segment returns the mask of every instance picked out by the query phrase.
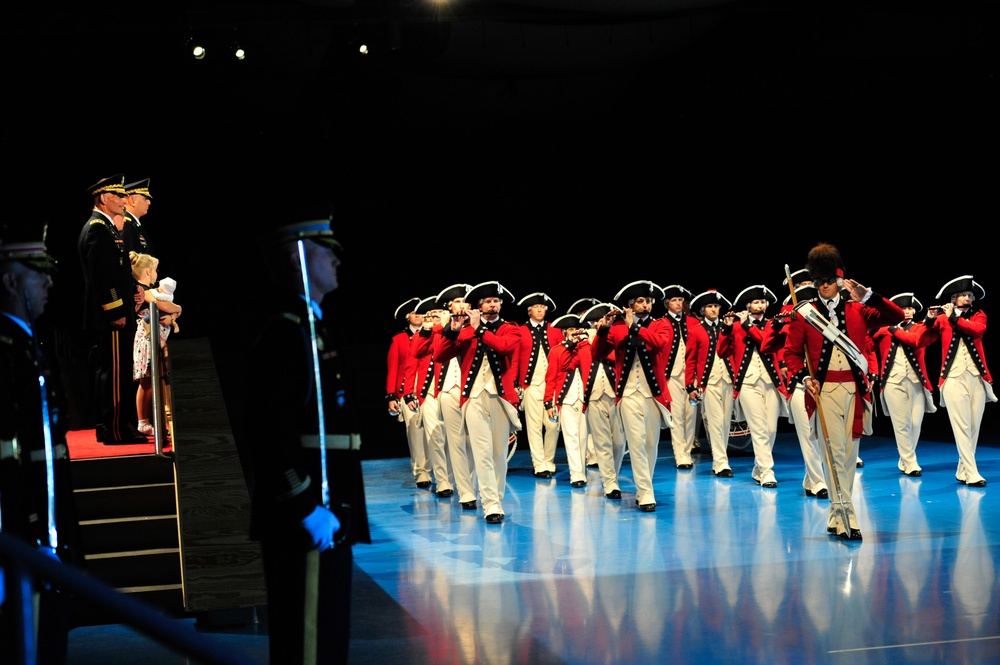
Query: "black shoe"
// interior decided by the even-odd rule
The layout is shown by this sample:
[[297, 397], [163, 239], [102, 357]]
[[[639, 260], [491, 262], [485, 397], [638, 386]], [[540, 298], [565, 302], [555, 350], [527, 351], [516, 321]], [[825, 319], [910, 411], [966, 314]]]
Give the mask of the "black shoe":
[[689, 470], [693, 468], [693, 465], [690, 463], [681, 463], [683, 464], [678, 464], [676, 468], [680, 470]]
[[445, 490], [440, 490], [436, 492], [437, 497], [442, 498], [447, 498], [453, 495], [453, 489], [443, 489]]
[[849, 531], [839, 533], [838, 536], [843, 540], [855, 540], [859, 541], [862, 540], [862, 535], [859, 529], [850, 528]]
[[431, 482], [429, 481], [420, 481], [416, 482], [416, 487], [423, 489], [429, 488], [431, 486]]
[[716, 473], [715, 472], [716, 477], [725, 478], [733, 478], [733, 473], [731, 469], [723, 469]]
[[543, 479], [550, 479], [554, 476], [553, 472], [545, 470], [547, 471], [537, 471], [533, 474], [536, 478]]
[[504, 515], [495, 513], [494, 514], [486, 515], [484, 520], [489, 524], [500, 524], [503, 520]]
[[863, 468], [865, 464], [863, 460], [857, 460], [856, 467], [857, 468]]
[[615, 489], [610, 492], [606, 493], [606, 498], [616, 500], [620, 500], [622, 497], [621, 491], [619, 489]]
[[463, 510], [476, 510], [477, 506], [476, 501], [472, 500], [473, 501], [462, 502], [460, 504]]
[[829, 494], [828, 493], [828, 489], [824, 488], [814, 493], [810, 490], [806, 490], [806, 495], [811, 497], [815, 497], [821, 499], [828, 499]]
[[656, 503], [649, 503], [647, 504], [641, 504], [638, 508], [643, 512], [654, 512], [656, 508]]
[[770, 489], [778, 487], [777, 486], [777, 482], [775, 481], [770, 481], [762, 483], [761, 482], [761, 487]]
[[598, 464], [595, 462], [590, 462], [592, 463], [587, 463], [586, 466], [588, 468], [598, 468]]
[[581, 488], [585, 486], [586, 485], [586, 481], [580, 480], [576, 480], [578, 481], [572, 481], [570, 485], [574, 488]]
[[986, 487], [987, 483], [986, 483], [985, 479], [971, 483], [967, 483], [969, 487], [975, 487], [979, 488]]
[[911, 477], [918, 477], [922, 476], [922, 474], [921, 470], [917, 469], [905, 474]]

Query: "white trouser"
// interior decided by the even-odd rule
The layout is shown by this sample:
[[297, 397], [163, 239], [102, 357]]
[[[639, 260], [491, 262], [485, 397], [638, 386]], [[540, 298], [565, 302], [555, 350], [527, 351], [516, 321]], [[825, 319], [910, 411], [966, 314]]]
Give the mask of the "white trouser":
[[918, 382], [907, 378], [897, 383], [886, 383], [883, 388], [882, 396], [892, 424], [899, 457], [898, 468], [905, 473], [921, 470], [916, 457], [916, 448], [919, 440], [926, 407], [926, 403], [923, 386]]
[[655, 503], [655, 497], [652, 480], [657, 458], [662, 416], [653, 397], [644, 397], [638, 390], [622, 398], [618, 404], [618, 412], [629, 449], [630, 460], [636, 492], [636, 499], [640, 505]]
[[671, 412], [672, 428], [670, 432], [670, 436], [675, 460], [675, 464], [692, 464], [691, 450], [697, 435], [698, 404], [691, 405], [687, 397], [684, 374], [669, 378], [668, 384], [671, 397]]
[[744, 383], [741, 388], [738, 399], [750, 433], [754, 453], [755, 463], [752, 473], [752, 478], [761, 483], [775, 481], [773, 469], [773, 449], [777, 432], [777, 424], [781, 409], [781, 402], [783, 398], [773, 385], [761, 378], [749, 385]]
[[425, 439], [427, 445], [429, 462], [434, 478], [436, 491], [453, 489], [451, 463], [447, 448], [445, 428], [438, 399], [428, 395], [422, 403], [420, 407]]
[[985, 480], [979, 473], [975, 457], [981, 424], [986, 404], [986, 396], [982, 378], [967, 372], [954, 377], [948, 377], [940, 388], [942, 402], [947, 410], [958, 452], [959, 460], [956, 477], [961, 482], [972, 483]]
[[789, 400], [789, 416], [793, 423], [802, 454], [805, 469], [802, 484], [803, 488], [815, 494], [827, 487], [824, 469], [825, 463], [825, 444], [820, 439], [821, 433], [816, 413], [810, 418], [805, 405], [805, 388], [798, 382]]
[[468, 399], [463, 406], [464, 417], [469, 440], [474, 457], [479, 486], [480, 498], [485, 515], [497, 514], [505, 515], [502, 504], [505, 491], [507, 468], [507, 454], [511, 425], [501, 401], [503, 397], [483, 390], [478, 396]]
[[614, 397], [603, 394], [599, 399], [589, 401], [586, 412], [588, 428], [594, 444], [595, 454], [605, 494], [620, 488], [618, 478], [625, 451], [625, 438]]
[[[845, 531], [847, 527], [859, 529], [851, 497], [857, 468], [857, 460], [860, 438], [854, 438], [853, 433], [856, 402], [856, 386], [853, 382], [841, 383], [829, 381], [823, 384], [820, 396], [833, 465], [826, 465], [824, 469], [830, 496], [830, 510], [828, 518], [828, 527], [834, 527], [838, 533]], [[850, 525], [843, 524], [840, 502], [844, 504]]]
[[587, 480], [586, 467], [586, 448], [588, 431], [586, 416], [582, 409], [583, 403], [579, 400], [569, 404], [561, 405], [559, 411], [559, 423], [562, 434], [571, 482]]
[[476, 482], [475, 463], [465, 426], [463, 414], [460, 405], [460, 390], [457, 386], [446, 392], [440, 392], [438, 397], [446, 434], [446, 440], [452, 467], [452, 472], [458, 496], [460, 502], [464, 503], [476, 500]]
[[555, 457], [559, 436], [559, 427], [549, 421], [544, 405], [545, 385], [528, 385], [524, 390], [522, 398], [524, 413], [525, 426], [534, 472], [550, 471], [556, 472]]
[[412, 474], [416, 482], [429, 482], [431, 479], [427, 448], [420, 410], [413, 411], [404, 403], [401, 408], [404, 419], [405, 433], [409, 450]]
[[733, 386], [730, 382], [723, 380], [707, 386], [703, 393], [703, 397], [701, 401], [705, 429], [711, 445], [713, 461], [712, 468], [713, 472], [717, 473], [725, 469], [730, 469], [727, 450], [732, 418], [734, 401]]

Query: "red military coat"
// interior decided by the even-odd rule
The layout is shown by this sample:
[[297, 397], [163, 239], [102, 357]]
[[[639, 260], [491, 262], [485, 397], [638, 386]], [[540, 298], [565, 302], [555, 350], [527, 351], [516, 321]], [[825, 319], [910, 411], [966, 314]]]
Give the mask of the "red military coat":
[[763, 330], [752, 324], [752, 320], [748, 318], [746, 322], [738, 325], [734, 322], [733, 331], [733, 349], [732, 362], [735, 369], [734, 390], [734, 397], [738, 397], [747, 368], [752, 357], [752, 352], [754, 348], [758, 351], [770, 376], [777, 390], [787, 399], [789, 395], [785, 382], [779, 371], [780, 354], [777, 352], [774, 340], [781, 336], [774, 332], [774, 320], [766, 320]]
[[[615, 359], [616, 399], [619, 402], [636, 354], [640, 356], [641, 365], [654, 395], [654, 399], [669, 413], [671, 398], [665, 374], [666, 354], [669, 350], [673, 335], [672, 327], [669, 322], [661, 318], [651, 320], [647, 326], [634, 326], [634, 334], [621, 318], [617, 320], [611, 325], [603, 328], [599, 332], [606, 330], [607, 342], [613, 350]], [[630, 338], [633, 334], [641, 341], [641, 345], [630, 344]]]
[[981, 311], [970, 309], [971, 315], [954, 317], [950, 319], [942, 315], [935, 316], [934, 325], [940, 334], [942, 353], [942, 363], [939, 378], [939, 387], [944, 384], [948, 368], [953, 360], [958, 344], [963, 337], [972, 343], [972, 355], [985, 381], [992, 385], [992, 378], [987, 365], [982, 342], [983, 337], [987, 327], [987, 315]]
[[735, 377], [731, 361], [734, 349], [734, 341], [732, 331], [733, 326], [726, 326], [720, 319], [718, 323], [719, 331], [715, 352], [715, 357], [711, 357], [711, 341], [704, 323], [691, 327], [686, 348], [685, 369], [685, 383], [689, 392], [693, 389], [704, 390], [711, 368], [709, 361], [715, 362], [720, 361], [726, 363], [730, 376]]
[[587, 339], [577, 343], [566, 342], [565, 340], [552, 348], [547, 358], [548, 364], [545, 381], [544, 401], [546, 408], [555, 405], [561, 405], [564, 397], [572, 382], [575, 372], [579, 371], [581, 375], [581, 380], [584, 384], [584, 395], [586, 395], [586, 386], [587, 374], [591, 365], [592, 351], [590, 343]]
[[564, 336], [562, 330], [551, 326], [548, 321], [543, 321], [540, 326], [542, 329], [541, 334], [547, 338], [548, 344], [548, 351], [540, 345], [536, 351], [534, 347], [535, 338], [533, 333], [534, 327], [530, 321], [520, 325], [520, 342], [517, 354], [517, 368], [515, 384], [521, 387], [529, 386], [536, 370], [538, 358], [542, 355], [546, 355], [563, 341]]
[[408, 325], [407, 328], [394, 335], [391, 340], [387, 358], [386, 397], [390, 398], [401, 399], [403, 395], [414, 392], [413, 386], [404, 387], [404, 368], [406, 361], [410, 354], [411, 337], [415, 334]]
[[495, 352], [498, 357], [500, 380], [498, 390], [503, 398], [516, 407], [520, 402], [515, 390], [514, 380], [517, 364], [513, 359], [520, 344], [520, 334], [518, 325], [498, 319], [499, 325], [495, 331], [489, 330], [485, 322], [475, 331], [469, 324], [456, 331], [446, 326], [434, 343], [433, 352], [437, 360], [443, 363], [455, 356], [459, 359], [462, 377], [462, 393], [460, 403], [464, 405], [468, 398], [475, 378], [482, 362], [487, 362], [486, 353], [481, 356], [476, 352], [481, 343], [485, 350]]
[[932, 391], [932, 387], [927, 370], [925, 359], [925, 351], [927, 346], [939, 339], [940, 333], [936, 328], [920, 323], [912, 323], [908, 326], [883, 326], [874, 332], [872, 338], [879, 356], [882, 360], [882, 367], [879, 375], [880, 381], [884, 384], [889, 372], [896, 347], [903, 346], [905, 354], [916, 363], [915, 368], [919, 375], [926, 390]]
[[[790, 376], [802, 383], [809, 374], [805, 353], [807, 349], [809, 361], [815, 373], [814, 378], [822, 383], [826, 381], [828, 366], [834, 344], [801, 316], [796, 316], [784, 327], [787, 334], [784, 350], [784, 359]], [[843, 311], [842, 330], [870, 361], [871, 357], [868, 331], [878, 327], [896, 324], [905, 317], [900, 306], [873, 292], [865, 304], [841, 298], [839, 306]], [[870, 367], [858, 368], [852, 366], [852, 377], [857, 387], [858, 400], [871, 399], [867, 375], [871, 371]], [[864, 429], [864, 410], [860, 402], [855, 410], [854, 437], [861, 437]], [[806, 393], [806, 409], [811, 413], [816, 406], [812, 396]], [[817, 299], [804, 306], [815, 307], [826, 317], [825, 308], [816, 307], [821, 302]]]

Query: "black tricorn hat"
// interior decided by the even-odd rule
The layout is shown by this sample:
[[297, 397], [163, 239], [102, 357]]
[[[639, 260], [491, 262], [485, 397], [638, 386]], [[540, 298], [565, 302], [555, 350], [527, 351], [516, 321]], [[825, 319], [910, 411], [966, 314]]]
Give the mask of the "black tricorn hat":
[[406, 321], [410, 313], [414, 312], [417, 305], [421, 302], [420, 298], [415, 297], [407, 300], [400, 304], [396, 309], [394, 315], [395, 319]]
[[[816, 286], [812, 284], [806, 284], [795, 288], [795, 294], [796, 302], [799, 303], [818, 298], [818, 290]], [[792, 298], [791, 294], [784, 299], [783, 304], [790, 304]]]
[[436, 297], [437, 304], [442, 308], [447, 308], [448, 304], [457, 298], [465, 298], [472, 286], [465, 283], [459, 283], [447, 287], [440, 292]]
[[[790, 273], [790, 276], [793, 286], [801, 284], [804, 281], [812, 281], [809, 271], [805, 268], [802, 268]], [[782, 282], [783, 286], [787, 286], [790, 278], [787, 276]]]
[[893, 302], [901, 308], [913, 307], [914, 311], [915, 316], [923, 310], [923, 305], [915, 296], [912, 292], [905, 292], [892, 296], [889, 300]]
[[591, 322], [596, 321], [602, 318], [611, 311], [621, 309], [617, 306], [610, 303], [597, 303], [580, 314], [580, 319], [585, 322]]
[[542, 292], [535, 292], [520, 299], [517, 304], [524, 307], [530, 307], [536, 305], [546, 305], [549, 312], [553, 312], [556, 308], [556, 304], [554, 302], [549, 296]]
[[107, 192], [123, 195], [126, 193], [124, 185], [124, 174], [117, 174], [103, 178], [86, 189], [89, 196], [95, 197]]
[[504, 287], [497, 281], [489, 281], [478, 284], [472, 287], [465, 297], [466, 301], [474, 307], [477, 307], [480, 301], [488, 297], [499, 297], [504, 304], [513, 304], [516, 300], [513, 294]]
[[580, 298], [571, 304], [568, 309], [568, 313], [580, 315], [589, 308], [601, 302], [595, 298]]
[[419, 300], [413, 311], [418, 314], [424, 315], [434, 310], [440, 310], [441, 307], [438, 303], [436, 295]]
[[663, 289], [651, 281], [647, 280], [639, 280], [630, 283], [625, 286], [617, 293], [613, 299], [614, 302], [621, 305], [627, 306], [629, 301], [641, 297], [649, 298], [655, 301], [663, 299]]
[[839, 277], [843, 277], [845, 267], [839, 251], [834, 245], [827, 243], [819, 243], [808, 252], [806, 263], [806, 269], [814, 281]]
[[712, 289], [703, 292], [694, 297], [690, 304], [692, 311], [698, 312], [703, 307], [710, 304], [719, 304], [723, 310], [727, 310], [733, 306], [723, 295], [716, 290]]
[[734, 301], [736, 307], [743, 310], [751, 301], [761, 299], [767, 301], [769, 305], [777, 302], [777, 296], [764, 285], [756, 285], [746, 288], [738, 294]]
[[945, 298], [949, 299], [954, 294], [968, 291], [972, 293], [977, 300], [985, 298], [985, 290], [981, 285], [974, 281], [972, 275], [966, 275], [953, 279], [945, 284], [939, 291], [935, 297], [937, 299]]
[[680, 285], [676, 284], [674, 284], [663, 287], [663, 297], [665, 303], [669, 299], [681, 297], [689, 302], [693, 295], [691, 291]]
[[328, 219], [318, 219], [285, 224], [279, 224], [261, 234], [259, 238], [262, 245], [268, 246], [295, 242], [308, 239], [325, 246], [333, 248], [341, 248], [340, 244], [335, 238]]
[[558, 329], [577, 328], [587, 327], [579, 315], [573, 314], [564, 314], [550, 323], [550, 326]]
[[129, 195], [136, 194], [141, 195], [149, 199], [152, 199], [149, 189], [150, 179], [147, 178], [142, 180], [130, 183], [124, 185], [125, 193]]
[[51, 274], [57, 267], [57, 260], [48, 253], [45, 243], [47, 232], [47, 223], [33, 229], [22, 222], [15, 225], [0, 227], [0, 261], [17, 261], [34, 270]]

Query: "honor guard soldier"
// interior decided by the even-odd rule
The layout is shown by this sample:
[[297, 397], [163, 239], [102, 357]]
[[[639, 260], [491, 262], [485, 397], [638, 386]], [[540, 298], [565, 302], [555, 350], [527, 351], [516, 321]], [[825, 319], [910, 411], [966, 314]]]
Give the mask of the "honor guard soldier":
[[403, 386], [414, 390], [403, 395], [404, 410], [419, 411], [423, 437], [427, 451], [428, 463], [434, 478], [436, 495], [440, 498], [448, 498], [453, 495], [452, 470], [447, 444], [447, 434], [438, 397], [445, 366], [434, 358], [432, 340], [435, 328], [440, 335], [442, 310], [438, 304], [436, 295], [419, 301], [413, 310], [422, 320], [421, 328], [412, 336], [410, 351], [404, 366]]
[[928, 345], [938, 340], [940, 335], [936, 329], [914, 319], [923, 312], [923, 305], [912, 292], [896, 294], [890, 300], [902, 308], [905, 318], [898, 325], [881, 327], [873, 333], [873, 341], [882, 360], [882, 370], [879, 378], [880, 398], [883, 412], [890, 415], [899, 456], [897, 466], [901, 473], [916, 478], [923, 474], [917, 459], [916, 449], [919, 442], [924, 414], [937, 412], [933, 397], [933, 391], [925, 361], [925, 350]]
[[511, 434], [522, 429], [514, 384], [517, 362], [513, 360], [520, 347], [520, 326], [504, 321], [499, 314], [503, 305], [513, 305], [515, 297], [496, 280], [473, 286], [442, 333], [439, 357], [443, 362], [452, 357], [458, 358], [462, 376], [461, 407], [474, 458], [481, 502], [486, 522], [490, 524], [500, 524], [506, 516], [502, 503], [505, 492], [508, 459], [507, 455]]
[[[721, 478], [732, 478], [733, 474], [728, 457], [728, 444], [735, 400], [734, 393], [734, 369], [732, 365], [733, 347], [733, 323], [736, 316], [730, 311], [731, 303], [717, 290], [707, 290], [694, 297], [691, 302], [692, 310], [699, 313], [702, 318], [701, 324], [691, 327], [685, 361], [686, 391], [689, 402], [699, 402], [706, 433], [712, 451], [712, 471], [715, 476]], [[724, 308], [727, 314], [719, 316]]]
[[256, 366], [244, 394], [244, 417], [254, 425], [247, 430], [251, 469], [251, 537], [260, 542], [267, 588], [270, 664], [347, 663], [349, 646], [353, 544], [371, 542], [365, 500], [358, 423], [348, 380], [320, 304], [338, 285], [339, 247], [328, 219], [303, 216], [306, 220], [280, 224], [259, 237], [272, 293], [263, 301], [271, 307], [250, 348]]
[[587, 484], [586, 462], [587, 426], [585, 411], [585, 373], [590, 365], [590, 346], [589, 335], [578, 315], [566, 314], [553, 321], [551, 327], [562, 332], [565, 338], [549, 351], [545, 382], [544, 405], [548, 419], [562, 434], [570, 475], [571, 487], [580, 488]]
[[126, 194], [124, 219], [122, 233], [126, 254], [131, 251], [159, 256], [140, 221], [148, 212], [151, 204], [150, 178], [141, 180], [123, 185]]
[[670, 434], [676, 468], [683, 470], [693, 469], [692, 451], [697, 447], [698, 417], [698, 404], [682, 398], [686, 394], [685, 357], [688, 337], [691, 327], [699, 325], [699, 320], [688, 312], [688, 308], [692, 293], [682, 285], [672, 284], [664, 288], [664, 302], [667, 312], [665, 317], [671, 325], [672, 331], [671, 345], [666, 355], [665, 372], [671, 396], [677, 396], [671, 403], [671, 414], [672, 426]]
[[591, 360], [585, 376], [585, 411], [590, 438], [594, 443], [594, 455], [601, 477], [605, 497], [612, 500], [620, 500], [622, 496], [618, 479], [625, 452], [626, 443], [622, 422], [618, 415], [614, 350], [608, 341], [607, 334], [600, 334], [599, 329], [609, 325], [620, 316], [620, 309], [611, 303], [598, 303], [584, 312], [580, 317], [583, 324], [592, 326], [591, 340]]
[[618, 382], [616, 393], [618, 413], [623, 424], [636, 491], [636, 503], [642, 512], [653, 512], [657, 508], [653, 480], [661, 430], [671, 426], [670, 397], [663, 369], [664, 353], [669, 347], [671, 336], [669, 325], [651, 316], [653, 304], [664, 297], [662, 288], [647, 279], [626, 284], [614, 297], [614, 304], [621, 308], [621, 315], [612, 324], [599, 327], [598, 335], [606, 335], [606, 341], [614, 351], [616, 363], [615, 372]]
[[[598, 299], [585, 297], [577, 300], [572, 303], [567, 310], [567, 314], [573, 314], [580, 316], [588, 309], [601, 303]], [[597, 461], [592, 433], [589, 433], [587, 438], [586, 467], [598, 467]], [[591, 340], [596, 332], [589, 322], [585, 322], [585, 327]]]
[[136, 313], [143, 300], [141, 289], [134, 284], [129, 256], [122, 235], [126, 196], [123, 174], [118, 174], [99, 181], [86, 190], [93, 202], [93, 211], [79, 233], [77, 248], [85, 280], [84, 309], [84, 330], [92, 337], [96, 352], [96, 381], [97, 439], [107, 445], [148, 443], [147, 437], [139, 433], [132, 357], [137, 318]]
[[[37, 323], [45, 308], [57, 263], [45, 249], [43, 228], [32, 229], [21, 223], [0, 229], [0, 532], [67, 564], [78, 564], [78, 523], [75, 513], [67, 447], [64, 397], [57, 385], [58, 373], [45, 359]], [[23, 597], [24, 586], [12, 566], [0, 570], [0, 663], [66, 663], [69, 608], [67, 591], [39, 580], [30, 584], [30, 597]]]
[[946, 302], [928, 311], [928, 317], [940, 334], [942, 361], [939, 377], [940, 403], [947, 409], [959, 456], [956, 478], [960, 483], [973, 487], [986, 487], [986, 479], [979, 473], [975, 455], [986, 402], [997, 402], [985, 354], [983, 340], [987, 326], [987, 314], [973, 304], [985, 297], [985, 289], [970, 275], [963, 275], [948, 282], [939, 291], [936, 298]]
[[451, 316], [462, 312], [465, 308], [465, 296], [473, 286], [463, 283], [448, 286], [437, 294], [436, 302], [442, 312], [439, 324], [433, 325], [430, 333], [423, 328], [420, 333], [421, 339], [426, 333], [431, 347], [431, 352], [441, 367], [438, 383], [438, 397], [452, 469], [453, 479], [462, 509], [469, 511], [477, 509], [476, 467], [473, 453], [465, 427], [462, 409], [462, 374], [458, 357], [443, 358], [441, 348], [443, 331], [450, 326]]
[[764, 285], [755, 285], [742, 290], [735, 300], [740, 323], [734, 327], [734, 352], [733, 361], [736, 368], [734, 391], [743, 416], [749, 428], [755, 459], [752, 477], [757, 484], [766, 488], [778, 487], [774, 472], [773, 449], [777, 434], [779, 417], [787, 414], [786, 389], [778, 370], [778, 360], [776, 352], [765, 352], [763, 348], [768, 338], [774, 336], [773, 322], [765, 317], [766, 308], [778, 301], [776, 295]]
[[396, 308], [394, 315], [396, 321], [403, 323], [405, 327], [391, 338], [387, 359], [386, 397], [390, 415], [398, 418], [402, 416], [409, 453], [412, 475], [417, 487], [423, 489], [429, 488], [432, 483], [428, 452], [419, 409], [410, 409], [402, 406], [403, 396], [416, 393], [416, 386], [404, 386], [404, 366], [411, 353], [411, 340], [423, 323], [423, 316], [415, 313], [415, 308], [421, 298], [410, 298]]
[[[862, 535], [851, 498], [854, 483], [860, 437], [865, 433], [865, 396], [870, 390], [868, 383], [869, 359], [865, 351], [868, 329], [899, 323], [904, 317], [901, 308], [854, 280], [844, 278], [844, 264], [838, 249], [829, 243], [820, 243], [808, 252], [806, 266], [816, 286], [819, 298], [796, 307], [796, 315], [788, 325], [784, 356], [789, 374], [802, 382], [807, 391], [806, 406], [810, 413], [817, 412], [827, 451], [826, 480], [831, 492], [827, 532], [846, 540], [861, 540]], [[850, 302], [841, 295], [842, 288], [850, 292]]]
[[546, 319], [547, 314], [554, 312], [556, 308], [554, 301], [544, 293], [536, 292], [522, 298], [517, 304], [527, 310], [528, 320], [522, 325], [518, 355], [518, 375], [514, 387], [520, 390], [520, 401], [524, 416], [524, 431], [528, 441], [535, 478], [551, 479], [556, 473], [555, 455], [560, 433], [559, 427], [548, 420], [543, 404], [546, 387], [545, 380], [548, 363], [547, 357], [550, 350], [563, 341], [563, 332], [551, 326]]

